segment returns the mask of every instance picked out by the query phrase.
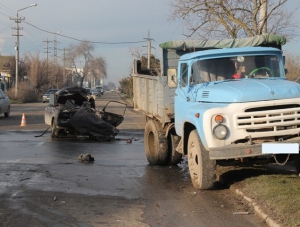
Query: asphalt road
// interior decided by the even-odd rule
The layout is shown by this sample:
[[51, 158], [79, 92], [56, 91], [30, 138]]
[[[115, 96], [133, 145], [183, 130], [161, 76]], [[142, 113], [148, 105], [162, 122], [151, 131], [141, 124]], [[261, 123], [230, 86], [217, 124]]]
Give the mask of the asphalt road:
[[[81, 227], [94, 226], [163, 226], [172, 227], [183, 226], [187, 227], [192, 226], [204, 227], [211, 226], [221, 227], [254, 226], [265, 226], [262, 220], [255, 215], [252, 209], [230, 191], [222, 186], [218, 189], [210, 191], [198, 191], [193, 188], [190, 181], [187, 164], [185, 159], [177, 166], [169, 166], [161, 167], [149, 165], [144, 154], [143, 133], [145, 117], [134, 111], [129, 102], [125, 115], [125, 120], [118, 128], [120, 132], [115, 140], [106, 142], [91, 141], [81, 138], [60, 138], [52, 139], [43, 118], [44, 109], [47, 103], [16, 104], [12, 105], [10, 118], [0, 117], [0, 226], [77, 226]], [[108, 100], [125, 101], [116, 92], [107, 92], [96, 100], [96, 108], [103, 108]], [[77, 161], [78, 155], [89, 153], [96, 159], [93, 163]], [[23, 112], [26, 119], [26, 126], [20, 126]], [[244, 211], [249, 214], [243, 216]]]

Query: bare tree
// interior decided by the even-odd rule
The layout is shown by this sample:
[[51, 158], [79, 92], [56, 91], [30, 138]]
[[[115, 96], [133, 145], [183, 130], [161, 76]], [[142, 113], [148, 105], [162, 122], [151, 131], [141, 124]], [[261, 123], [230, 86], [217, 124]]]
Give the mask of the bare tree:
[[138, 59], [142, 59], [141, 58], [143, 55], [143, 47], [137, 47], [133, 48], [130, 48], [129, 50], [132, 55], [133, 56]]
[[300, 78], [299, 80], [300, 74], [300, 56], [297, 56], [291, 53], [290, 53], [286, 55], [286, 63], [285, 65], [287, 69], [287, 75], [286, 75], [288, 80], [295, 81], [297, 80], [298, 83], [300, 83]]
[[48, 62], [48, 71], [49, 69], [48, 76], [48, 87], [51, 88], [55, 88], [59, 89], [63, 87], [64, 87], [63, 74], [63, 68], [54, 62], [50, 62], [49, 64]]
[[[92, 43], [85, 41], [84, 41], [76, 45], [71, 44], [68, 49], [69, 50], [67, 56], [69, 63], [74, 69], [73, 73], [78, 77], [80, 77], [80, 85], [82, 88], [84, 79], [87, 78], [91, 80], [94, 79], [102, 79], [107, 77], [106, 67], [106, 63], [105, 59], [101, 57], [96, 57], [98, 58], [93, 57], [92, 52], [94, 51], [95, 47]], [[79, 60], [82, 59], [83, 61], [83, 66], [81, 72], [79, 69], [80, 65], [78, 68], [77, 60]]]
[[207, 39], [212, 38], [228, 38], [249, 37], [261, 34], [266, 32], [274, 34], [281, 34], [291, 38], [294, 34], [294, 28], [298, 26], [292, 20], [296, 10], [290, 12], [283, 6], [289, 0], [170, 0], [173, 11], [170, 16], [170, 19], [179, 19], [183, 20], [187, 30], [187, 34], [183, 34], [188, 37], [195, 36]]
[[47, 75], [47, 64], [45, 60], [41, 60], [38, 53], [37, 55], [25, 55], [23, 63], [23, 67], [24, 67], [23, 71], [21, 74], [21, 78], [24, 78], [25, 75], [28, 75], [27, 79], [30, 84], [35, 88], [37, 94], [43, 92], [41, 91], [47, 89], [49, 85], [49, 81]]
[[42, 92], [49, 88], [61, 88], [62, 86], [62, 67], [54, 63], [47, 63], [46, 59], [41, 60], [38, 53], [35, 55], [25, 55], [22, 65], [23, 71], [22, 69], [21, 77], [24, 81], [25, 76], [30, 83], [37, 91]]

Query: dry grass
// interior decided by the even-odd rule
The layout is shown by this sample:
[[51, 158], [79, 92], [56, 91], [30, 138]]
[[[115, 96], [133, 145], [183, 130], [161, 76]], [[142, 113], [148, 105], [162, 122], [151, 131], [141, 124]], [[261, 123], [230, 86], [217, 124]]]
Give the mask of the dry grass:
[[300, 179], [296, 172], [289, 170], [265, 166], [263, 167], [248, 167], [246, 168], [220, 167], [219, 173], [224, 177], [231, 182], [230, 184], [238, 188], [247, 196], [253, 199], [262, 209], [268, 215], [283, 226], [293, 227], [300, 226]]
[[[11, 88], [6, 92], [10, 99], [12, 103], [21, 103], [25, 102], [36, 101], [37, 99], [37, 94], [36, 94], [34, 89], [30, 84], [26, 83], [20, 83], [18, 86], [18, 94], [16, 98], [15, 94], [15, 90], [14, 87]], [[42, 95], [38, 95], [41, 97], [42, 97]]]

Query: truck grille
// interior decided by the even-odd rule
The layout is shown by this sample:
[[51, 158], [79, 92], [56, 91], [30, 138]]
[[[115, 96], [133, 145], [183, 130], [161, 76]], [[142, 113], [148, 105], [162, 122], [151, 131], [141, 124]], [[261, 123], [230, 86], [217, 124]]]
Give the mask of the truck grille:
[[250, 108], [245, 110], [244, 113], [237, 113], [236, 118], [237, 128], [246, 130], [248, 132], [261, 132], [280, 131], [289, 130], [293, 129], [300, 128], [300, 105], [293, 104], [291, 105], [287, 105], [269, 106]]
[[209, 91], [203, 91], [202, 94], [202, 98], [209, 98]]

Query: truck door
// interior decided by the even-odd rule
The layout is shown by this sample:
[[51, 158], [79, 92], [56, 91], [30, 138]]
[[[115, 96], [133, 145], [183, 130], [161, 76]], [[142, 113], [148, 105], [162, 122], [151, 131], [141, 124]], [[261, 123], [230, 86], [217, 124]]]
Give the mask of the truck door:
[[189, 98], [188, 95], [188, 80], [189, 70], [188, 63], [186, 62], [180, 62], [178, 67], [178, 84], [175, 93], [175, 97], [174, 101], [175, 101], [174, 105], [175, 115], [175, 125], [176, 133], [180, 136], [182, 136], [182, 133], [183, 121], [186, 108], [187, 110]]

